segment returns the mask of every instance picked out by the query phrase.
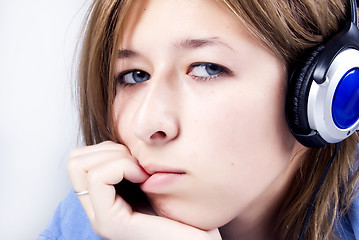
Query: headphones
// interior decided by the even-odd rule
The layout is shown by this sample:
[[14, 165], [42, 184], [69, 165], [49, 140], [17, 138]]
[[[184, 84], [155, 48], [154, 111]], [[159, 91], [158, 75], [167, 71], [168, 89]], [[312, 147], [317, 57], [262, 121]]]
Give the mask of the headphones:
[[347, 138], [359, 129], [359, 33], [357, 15], [357, 4], [355, 0], [349, 0], [351, 17], [350, 21], [346, 21], [343, 29], [329, 40], [324, 43], [317, 46], [305, 56], [302, 60], [298, 62], [289, 80], [286, 101], [286, 113], [287, 119], [291, 132], [300, 143], [307, 147], [323, 147], [330, 143], [337, 143]]

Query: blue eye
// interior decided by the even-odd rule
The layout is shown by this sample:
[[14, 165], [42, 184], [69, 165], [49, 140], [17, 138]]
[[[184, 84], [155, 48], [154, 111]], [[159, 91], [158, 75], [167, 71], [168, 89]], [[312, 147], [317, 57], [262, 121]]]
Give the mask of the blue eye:
[[141, 70], [131, 70], [120, 74], [116, 79], [120, 84], [125, 85], [132, 85], [144, 82], [150, 79], [151, 75], [146, 72]]
[[188, 74], [196, 79], [201, 80], [207, 80], [219, 77], [223, 74], [229, 74], [232, 72], [231, 71], [224, 67], [216, 64], [210, 63], [196, 63], [192, 65], [191, 64], [189, 73]]

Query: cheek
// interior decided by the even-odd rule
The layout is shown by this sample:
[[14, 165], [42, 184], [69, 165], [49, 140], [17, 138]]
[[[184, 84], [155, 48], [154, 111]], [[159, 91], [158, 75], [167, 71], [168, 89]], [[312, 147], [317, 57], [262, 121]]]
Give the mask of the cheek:
[[232, 92], [222, 92], [212, 99], [213, 101], [202, 102], [198, 108], [193, 108], [193, 111], [188, 114], [193, 120], [189, 124], [195, 139], [200, 139], [201, 145], [210, 149], [220, 150], [230, 153], [254, 153], [261, 149], [260, 152], [264, 152], [279, 151], [285, 153], [291, 152], [293, 139], [287, 126], [284, 110], [284, 99], [285, 91], [279, 86], [271, 86], [272, 91], [263, 91], [264, 87], [259, 88], [253, 84], [249, 84], [246, 86], [243, 84]]
[[[122, 93], [118, 93], [120, 94], [116, 94], [116, 95], [113, 106], [114, 120], [115, 127], [117, 131], [118, 136], [122, 143], [126, 145], [127, 141], [132, 138], [131, 129], [131, 125], [130, 125], [133, 117], [130, 113], [134, 111], [136, 102], [135, 99], [128, 94]], [[121, 91], [118, 88], [117, 92]]]
[[[193, 143], [189, 148], [189, 152], [197, 152], [196, 161], [189, 163], [193, 169], [199, 169], [197, 173], [207, 180], [206, 186], [210, 186], [207, 190], [203, 188], [203, 195], [208, 199], [215, 199], [222, 204], [221, 213], [214, 213], [227, 216], [233, 214], [233, 209], [240, 211], [245, 206], [262, 194], [285, 170], [290, 160], [294, 144], [294, 140], [287, 126], [284, 111], [284, 97], [285, 93], [280, 84], [266, 88], [273, 90], [264, 92], [257, 87], [250, 84], [236, 89], [236, 94], [227, 93], [213, 98], [213, 101], [207, 101], [207, 105], [203, 102], [200, 109], [189, 112], [193, 120], [187, 129], [191, 129]], [[207, 209], [215, 209], [214, 206]]]

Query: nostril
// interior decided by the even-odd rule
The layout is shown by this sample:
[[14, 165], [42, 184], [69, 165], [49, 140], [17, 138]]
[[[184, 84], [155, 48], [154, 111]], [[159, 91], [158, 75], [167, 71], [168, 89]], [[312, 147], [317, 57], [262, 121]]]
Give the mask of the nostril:
[[162, 139], [167, 137], [165, 136], [167, 136], [165, 132], [161, 131], [159, 131], [155, 132], [155, 133], [151, 135], [150, 139], [154, 140], [155, 139]]

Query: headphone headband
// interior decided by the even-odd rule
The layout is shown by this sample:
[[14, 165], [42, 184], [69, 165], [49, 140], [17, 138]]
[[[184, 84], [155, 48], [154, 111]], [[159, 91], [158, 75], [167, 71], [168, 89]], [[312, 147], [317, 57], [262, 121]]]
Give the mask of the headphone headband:
[[357, 12], [357, 7], [359, 0], [353, 1], [355, 0], [349, 0], [350, 5], [350, 9], [351, 21], [356, 26], [358, 25]]

